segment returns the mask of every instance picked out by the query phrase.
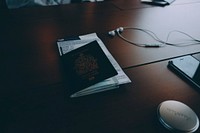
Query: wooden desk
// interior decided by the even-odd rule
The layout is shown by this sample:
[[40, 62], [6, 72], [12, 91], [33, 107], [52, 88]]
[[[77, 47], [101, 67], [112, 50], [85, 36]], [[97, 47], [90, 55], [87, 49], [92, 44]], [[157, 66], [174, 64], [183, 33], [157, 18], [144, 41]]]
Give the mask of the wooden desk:
[[[150, 7], [146, 8], [147, 5], [141, 5], [141, 8], [125, 9], [121, 9], [111, 2], [105, 3], [84, 3], [84, 5], [77, 4], [47, 7], [25, 8], [16, 10], [12, 10], [13, 18], [11, 24], [7, 24], [6, 31], [0, 31], [2, 38], [0, 38], [1, 44], [1, 74], [3, 75], [0, 94], [1, 104], [1, 127], [6, 133], [19, 132], [26, 132], [71, 133], [89, 132], [94, 133], [110, 132], [121, 133], [145, 132], [166, 133], [170, 132], [160, 125], [157, 119], [156, 112], [158, 104], [165, 100], [172, 99], [181, 101], [189, 105], [200, 117], [200, 108], [198, 105], [200, 101], [200, 92], [187, 84], [166, 68], [168, 59], [183, 55], [200, 52], [200, 46], [181, 47], [174, 47], [168, 46], [161, 48], [142, 48], [130, 45], [117, 37], [111, 39], [108, 37], [107, 32], [120, 26], [140, 27], [151, 30], [158, 35], [161, 39], [165, 39], [169, 31], [176, 29], [184, 31], [195, 37], [199, 37], [199, 22], [198, 24], [200, 3], [179, 4], [163, 8], [159, 7]], [[75, 99], [71, 99], [66, 96], [66, 88], [64, 85], [62, 76], [61, 65], [56, 44], [56, 39], [90, 33], [96, 32], [125, 71], [133, 83], [124, 85], [118, 89]], [[133, 32], [125, 33], [130, 39], [150, 42], [154, 40], [144, 39], [144, 35], [139, 35]]]
[[[115, 29], [121, 26], [137, 27], [150, 30], [156, 34], [161, 39], [165, 41], [169, 32], [175, 30], [179, 30], [187, 33], [199, 39], [199, 33], [198, 29], [200, 28], [199, 23], [199, 18], [200, 14], [199, 11], [200, 3], [194, 3], [162, 7], [143, 8], [128, 10], [120, 10], [110, 3], [101, 3], [97, 4], [93, 3], [84, 3], [84, 6], [77, 4], [67, 5], [56, 7], [58, 6], [39, 8], [33, 8], [33, 10], [27, 9], [22, 9], [18, 11], [15, 11], [17, 20], [21, 23], [20, 33], [21, 37], [16, 37], [19, 39], [30, 38], [27, 40], [33, 43], [36, 39], [38, 45], [47, 45], [51, 44], [51, 46], [55, 45], [56, 39], [63, 38], [70, 36], [76, 36], [89, 33], [96, 32], [106, 45], [123, 68], [140, 65], [146, 63], [153, 62], [186, 54], [195, 53], [200, 51], [200, 46], [180, 47], [175, 47], [167, 46], [163, 48], [152, 49], [133, 46], [118, 37], [110, 38], [107, 33], [111, 30]], [[131, 40], [141, 43], [158, 43], [145, 34], [137, 31], [128, 31], [123, 34], [124, 35]], [[170, 37], [170, 41], [176, 39], [177, 36], [184, 37], [179, 34], [176, 34]], [[123, 60], [128, 58], [130, 60]], [[104, 6], [104, 10], [101, 10]]]
[[19, 131], [22, 132], [57, 132], [62, 133], [67, 132], [71, 133], [88, 132], [94, 133], [109, 132], [114, 132], [118, 133], [125, 132], [129, 133], [136, 132], [142, 132], [171, 133], [159, 124], [156, 114], [157, 107], [162, 101], [171, 99], [181, 101], [188, 105], [200, 116], [200, 108], [199, 104], [200, 98], [200, 93], [196, 90], [187, 84], [166, 68], [167, 61], [161, 62], [129, 69], [125, 71], [134, 83], [121, 86], [119, 89], [92, 95], [76, 99], [69, 99], [65, 94], [65, 88], [60, 84], [56, 84], [48, 86], [44, 86], [35, 88], [26, 88], [22, 91], [15, 91], [15, 94], [10, 93], [9, 100], [4, 103], [7, 110], [4, 114], [5, 119], [3, 125], [6, 129], [7, 133]]

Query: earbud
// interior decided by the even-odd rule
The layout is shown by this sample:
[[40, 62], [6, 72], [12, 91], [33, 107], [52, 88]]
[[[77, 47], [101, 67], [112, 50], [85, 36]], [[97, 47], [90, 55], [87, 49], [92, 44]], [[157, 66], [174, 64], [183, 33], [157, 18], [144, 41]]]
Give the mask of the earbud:
[[109, 35], [113, 37], [116, 35], [116, 31], [118, 33], [122, 33], [124, 29], [123, 27], [120, 27], [116, 29], [108, 32]]
[[113, 31], [109, 31], [108, 34], [113, 37], [116, 35], [115, 30], [111, 30]]
[[123, 33], [124, 28], [122, 27], [120, 27], [116, 29], [116, 31], [121, 33], [122, 31]]

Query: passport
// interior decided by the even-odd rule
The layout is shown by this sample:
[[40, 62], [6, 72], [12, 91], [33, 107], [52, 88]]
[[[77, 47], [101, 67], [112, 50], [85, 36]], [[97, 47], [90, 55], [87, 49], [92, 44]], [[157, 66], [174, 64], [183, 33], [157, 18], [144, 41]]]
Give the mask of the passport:
[[93, 41], [83, 46], [69, 52], [65, 54], [61, 57], [62, 59], [63, 64], [65, 73], [66, 80], [70, 87], [69, 90], [70, 95], [75, 93], [88, 87], [104, 80], [114, 76], [117, 75], [117, 72], [105, 54], [100, 46], [97, 41]]

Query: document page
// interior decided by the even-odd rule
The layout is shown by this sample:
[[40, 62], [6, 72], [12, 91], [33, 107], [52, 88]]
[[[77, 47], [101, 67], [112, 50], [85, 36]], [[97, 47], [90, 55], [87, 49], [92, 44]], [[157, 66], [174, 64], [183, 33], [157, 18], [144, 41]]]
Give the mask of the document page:
[[119, 85], [124, 84], [132, 82], [131, 81], [127, 75], [124, 72], [120, 66], [117, 62], [113, 57], [104, 44], [101, 40], [96, 34], [97, 33], [93, 33], [91, 34], [90, 34], [79, 36], [80, 39], [78, 40], [66, 40], [62, 39], [57, 42], [58, 47], [60, 55], [61, 56], [71, 51], [87, 44], [95, 40], [98, 42], [103, 51], [110, 61], [116, 70], [118, 74], [115, 76], [111, 78], [105, 80], [101, 82], [91, 86], [83, 90], [78, 92], [71, 96], [72, 97], [76, 97], [88, 94], [95, 93], [99, 92], [116, 88], [118, 88]]

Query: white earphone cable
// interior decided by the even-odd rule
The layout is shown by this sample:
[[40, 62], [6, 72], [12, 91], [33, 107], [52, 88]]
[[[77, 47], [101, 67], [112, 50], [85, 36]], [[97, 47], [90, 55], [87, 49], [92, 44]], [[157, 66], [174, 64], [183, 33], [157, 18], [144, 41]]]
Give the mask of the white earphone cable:
[[[167, 45], [176, 46], [178, 47], [183, 46], [195, 45], [200, 44], [200, 40], [195, 38], [188, 34], [184, 32], [176, 30], [170, 31], [167, 36], [166, 41], [161, 40], [155, 33], [149, 30], [145, 29], [138, 28], [126, 27], [120, 27], [115, 30], [109, 32], [110, 35], [115, 36], [115, 33], [122, 39], [127, 42], [134, 45], [141, 47], [159, 47]], [[136, 30], [141, 31], [147, 34], [152, 38], [158, 42], [160, 43], [147, 44], [145, 43], [136, 43], [126, 38], [121, 34], [124, 30]], [[168, 42], [170, 37], [172, 33], [179, 33], [185, 35], [185, 36], [190, 38], [191, 39], [190, 42], [174, 43], [170, 43]]]

